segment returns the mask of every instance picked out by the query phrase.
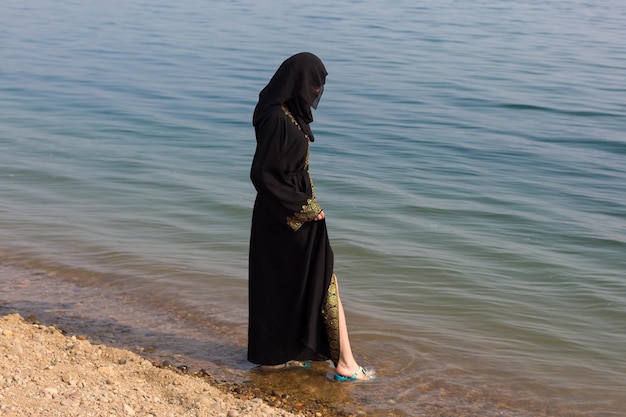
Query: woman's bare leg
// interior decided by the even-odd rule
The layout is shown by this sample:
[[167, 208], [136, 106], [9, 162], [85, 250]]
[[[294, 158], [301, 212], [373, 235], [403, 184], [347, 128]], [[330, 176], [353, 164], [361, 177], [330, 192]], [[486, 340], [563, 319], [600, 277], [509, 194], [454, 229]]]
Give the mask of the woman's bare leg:
[[[338, 284], [337, 286], [337, 302], [338, 306], [340, 346], [339, 359], [335, 371], [342, 376], [351, 376], [358, 372], [360, 368], [353, 355], [349, 339], [347, 324], [343, 307], [339, 293]], [[372, 379], [371, 377], [360, 372], [356, 375], [358, 380], [367, 380]]]

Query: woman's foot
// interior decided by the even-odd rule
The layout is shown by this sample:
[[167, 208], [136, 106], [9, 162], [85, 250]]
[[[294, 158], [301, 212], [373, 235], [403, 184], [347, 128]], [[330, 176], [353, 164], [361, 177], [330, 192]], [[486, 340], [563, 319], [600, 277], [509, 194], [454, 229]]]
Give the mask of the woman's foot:
[[377, 380], [378, 377], [374, 370], [367, 370], [361, 366], [359, 366], [358, 369], [351, 374], [350, 375], [346, 375], [337, 371], [334, 376], [334, 380], [341, 382], [360, 382]]
[[276, 365], [262, 365], [257, 368], [260, 370], [266, 372], [282, 371], [291, 368], [309, 368], [312, 364], [308, 361], [301, 361], [291, 360], [282, 364]]

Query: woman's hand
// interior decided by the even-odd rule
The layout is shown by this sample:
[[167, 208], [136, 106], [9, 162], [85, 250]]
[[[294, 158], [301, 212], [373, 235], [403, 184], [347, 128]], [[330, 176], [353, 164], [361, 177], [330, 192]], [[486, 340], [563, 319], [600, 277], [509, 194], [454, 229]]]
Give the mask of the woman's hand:
[[323, 220], [325, 218], [325, 214], [323, 210], [317, 215], [317, 217], [313, 220], [316, 221]]

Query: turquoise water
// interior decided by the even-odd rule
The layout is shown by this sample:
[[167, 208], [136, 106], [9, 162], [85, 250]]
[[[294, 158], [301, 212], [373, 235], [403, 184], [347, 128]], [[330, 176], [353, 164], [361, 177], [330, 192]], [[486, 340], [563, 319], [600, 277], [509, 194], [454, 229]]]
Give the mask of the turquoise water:
[[[531, 415], [596, 416], [623, 415], [626, 380], [626, 51], [626, 8], [621, 1], [444, 1], [351, 2], [179, 1], [46, 2], [36, 0], [2, 5], [0, 24], [0, 256], [5, 277], [3, 305], [35, 311], [53, 284], [55, 297], [86, 298], [107, 290], [130, 299], [134, 316], [159, 316], [161, 335], [175, 332], [163, 317], [188, 316], [177, 323], [202, 340], [205, 323], [228, 322], [214, 337], [231, 337], [230, 348], [218, 355], [238, 378], [248, 370], [245, 360], [247, 244], [254, 191], [247, 177], [255, 143], [250, 119], [259, 92], [285, 57], [304, 50], [320, 55], [330, 74], [315, 120], [311, 164], [318, 197], [326, 213], [356, 355], [384, 376], [379, 385], [352, 394], [357, 405], [376, 415], [419, 415], [432, 407], [450, 413]], [[120, 311], [101, 309], [100, 314], [130, 321]], [[87, 314], [74, 305], [67, 314]], [[19, 282], [27, 276], [31, 294]], [[215, 362], [212, 352], [200, 359]]]

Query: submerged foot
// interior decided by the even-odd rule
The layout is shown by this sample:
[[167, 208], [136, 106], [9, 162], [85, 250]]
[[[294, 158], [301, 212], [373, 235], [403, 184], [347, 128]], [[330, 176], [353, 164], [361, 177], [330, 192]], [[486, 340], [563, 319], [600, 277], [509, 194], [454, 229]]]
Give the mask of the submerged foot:
[[301, 361], [291, 360], [282, 364], [274, 365], [262, 365], [258, 367], [259, 370], [267, 372], [280, 371], [285, 370], [291, 368], [309, 368], [311, 365], [311, 363], [307, 361]]

